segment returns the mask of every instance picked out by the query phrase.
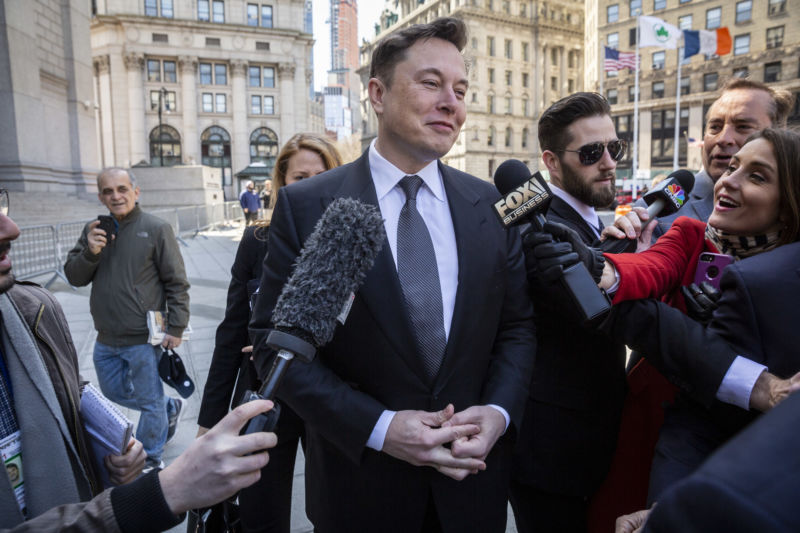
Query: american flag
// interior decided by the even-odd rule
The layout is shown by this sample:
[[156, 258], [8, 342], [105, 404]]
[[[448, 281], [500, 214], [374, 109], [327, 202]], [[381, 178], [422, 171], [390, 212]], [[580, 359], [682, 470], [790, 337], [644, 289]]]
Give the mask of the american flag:
[[635, 53], [631, 52], [622, 52], [604, 45], [605, 50], [604, 71], [617, 71], [624, 68], [635, 69], [636, 65]]

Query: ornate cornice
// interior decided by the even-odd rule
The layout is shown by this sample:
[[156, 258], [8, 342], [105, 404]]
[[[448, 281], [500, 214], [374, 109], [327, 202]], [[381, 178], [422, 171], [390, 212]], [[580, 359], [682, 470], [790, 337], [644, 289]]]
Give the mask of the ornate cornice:
[[93, 66], [95, 70], [98, 75], [103, 74], [107, 74], [110, 70], [110, 61], [108, 55], [103, 55], [101, 56], [97, 56], [93, 58]]
[[178, 64], [181, 71], [192, 74], [197, 73], [198, 61], [197, 57], [191, 56], [178, 56]]
[[126, 69], [131, 70], [141, 70], [144, 65], [144, 55], [140, 53], [128, 53], [123, 56]]
[[278, 70], [279, 80], [288, 79], [293, 79], [295, 74], [296, 68], [293, 63], [280, 63], [278, 66]]

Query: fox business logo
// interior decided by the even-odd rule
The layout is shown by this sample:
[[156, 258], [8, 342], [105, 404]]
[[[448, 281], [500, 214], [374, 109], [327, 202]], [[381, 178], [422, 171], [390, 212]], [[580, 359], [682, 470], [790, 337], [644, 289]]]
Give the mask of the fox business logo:
[[512, 225], [521, 217], [536, 209], [542, 202], [548, 199], [549, 195], [548, 191], [532, 178], [521, 185], [495, 203], [494, 208], [504, 226], [508, 227]]

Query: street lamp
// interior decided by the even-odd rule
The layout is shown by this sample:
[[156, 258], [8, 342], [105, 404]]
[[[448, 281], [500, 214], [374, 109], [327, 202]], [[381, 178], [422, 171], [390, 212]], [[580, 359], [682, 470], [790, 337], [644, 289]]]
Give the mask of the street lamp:
[[167, 90], [163, 87], [159, 89], [158, 108], [158, 122], [159, 126], [158, 131], [159, 153], [159, 166], [163, 166], [163, 154], [162, 121], [162, 110], [164, 106], [164, 101], [166, 96]]

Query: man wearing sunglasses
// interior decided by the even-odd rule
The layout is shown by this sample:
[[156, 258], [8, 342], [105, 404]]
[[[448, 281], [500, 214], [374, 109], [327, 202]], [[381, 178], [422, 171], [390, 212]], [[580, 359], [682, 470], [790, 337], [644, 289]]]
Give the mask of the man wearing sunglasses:
[[[538, 287], [533, 271], [529, 271], [529, 278], [537, 308], [536, 326], [538, 347], [525, 415], [518, 439], [510, 495], [518, 532], [544, 531], [585, 532], [588, 497], [595, 492], [607, 473], [615, 447], [620, 414], [625, 391], [625, 350], [623, 345], [605, 336], [583, 328], [576, 317], [567, 316], [556, 300]], [[583, 92], [560, 99], [543, 113], [537, 126], [543, 161], [550, 175], [550, 186], [554, 196], [546, 215], [547, 221], [560, 223], [577, 233], [575, 237], [590, 245], [598, 238], [603, 228], [595, 209], [608, 206], [614, 199], [617, 162], [625, 156], [626, 144], [617, 137], [607, 101], [600, 94]], [[531, 253], [527, 242], [525, 254]]]

